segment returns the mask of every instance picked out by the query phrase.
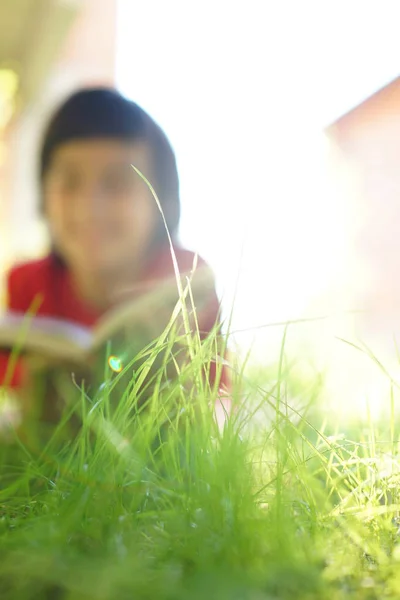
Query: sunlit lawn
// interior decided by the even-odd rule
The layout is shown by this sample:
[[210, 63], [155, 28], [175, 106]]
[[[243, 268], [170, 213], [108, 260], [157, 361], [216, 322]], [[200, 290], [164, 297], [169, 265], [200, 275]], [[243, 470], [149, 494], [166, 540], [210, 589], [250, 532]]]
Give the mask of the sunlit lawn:
[[[319, 386], [293, 380], [281, 357], [273, 369], [235, 374], [234, 410], [222, 430], [215, 422], [212, 405], [217, 393], [207, 386], [201, 372], [215, 350], [211, 339], [164, 389], [161, 383], [163, 366], [155, 375], [152, 397], [147, 409], [140, 409], [140, 380], [157, 355], [169, 356], [172, 339], [153, 346], [134, 372], [135, 364], [126, 367], [130, 382], [118, 390], [118, 404], [111, 400], [112, 388], [121, 376], [110, 374], [106, 385], [87, 394], [71, 385], [70, 404], [64, 419], [53, 432], [3, 445], [1, 453], [1, 542], [0, 583], [2, 598], [122, 599], [127, 598], [189, 599], [193, 598], [244, 599], [399, 598], [400, 592], [398, 529], [399, 425], [394, 408], [386, 422], [343, 423], [340, 429], [320, 414], [318, 407]], [[67, 422], [72, 410], [83, 422], [77, 435], [68, 434]]]

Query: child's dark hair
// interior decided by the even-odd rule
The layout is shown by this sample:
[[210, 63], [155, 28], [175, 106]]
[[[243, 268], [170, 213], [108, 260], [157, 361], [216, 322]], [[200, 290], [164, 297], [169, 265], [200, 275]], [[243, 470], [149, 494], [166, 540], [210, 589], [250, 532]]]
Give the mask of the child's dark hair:
[[[179, 182], [175, 154], [168, 139], [162, 130], [148, 114], [135, 103], [125, 98], [113, 88], [99, 87], [97, 88], [87, 88], [77, 91], [64, 102], [53, 115], [46, 129], [40, 153], [40, 179], [42, 183], [51, 162], [52, 154], [57, 147], [65, 142], [82, 139], [109, 138], [130, 142], [143, 141], [148, 145], [151, 155], [154, 179], [151, 183], [157, 193], [171, 236], [176, 237], [180, 216]], [[164, 228], [160, 225], [159, 238], [164, 239]]]

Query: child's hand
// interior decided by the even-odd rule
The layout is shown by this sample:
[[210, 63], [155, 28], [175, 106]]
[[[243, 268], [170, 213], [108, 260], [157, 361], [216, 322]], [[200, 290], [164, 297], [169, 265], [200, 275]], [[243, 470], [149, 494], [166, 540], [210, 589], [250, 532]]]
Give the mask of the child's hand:
[[12, 439], [12, 430], [17, 429], [20, 425], [22, 421], [22, 413], [18, 395], [15, 391], [3, 389], [0, 395], [0, 441], [8, 441]]
[[21, 358], [17, 358], [14, 363], [12, 361], [11, 352], [0, 352], [0, 387], [4, 386], [13, 389], [18, 389], [22, 385], [26, 375], [26, 366], [25, 361]]

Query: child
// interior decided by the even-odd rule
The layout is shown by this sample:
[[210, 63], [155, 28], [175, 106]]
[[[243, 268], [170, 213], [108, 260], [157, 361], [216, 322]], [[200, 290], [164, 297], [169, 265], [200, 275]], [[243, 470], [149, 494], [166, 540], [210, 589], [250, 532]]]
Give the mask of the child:
[[[133, 164], [153, 185], [161, 204], [181, 273], [190, 272], [195, 256], [176, 242], [180, 214], [179, 183], [174, 153], [165, 134], [146, 112], [113, 89], [97, 88], [77, 91], [53, 115], [46, 130], [40, 154], [41, 207], [48, 224], [52, 248], [46, 258], [15, 267], [8, 276], [8, 308], [15, 311], [27, 312], [39, 293], [42, 299], [36, 314], [66, 319], [87, 326], [93, 326], [106, 310], [118, 303], [124, 293], [140, 294], [174, 275], [171, 253], [162, 217], [147, 185], [132, 169]], [[199, 329], [205, 335], [213, 328], [218, 318], [219, 305], [213, 285], [207, 292], [207, 302], [198, 315]], [[22, 362], [18, 367], [11, 385], [18, 387], [27, 375]], [[4, 379], [8, 358], [3, 353], [0, 368], [0, 385]], [[211, 383], [215, 382], [216, 370], [214, 365], [210, 374]], [[227, 384], [226, 372], [222, 372], [220, 385]], [[199, 258], [198, 268], [208, 268]]]

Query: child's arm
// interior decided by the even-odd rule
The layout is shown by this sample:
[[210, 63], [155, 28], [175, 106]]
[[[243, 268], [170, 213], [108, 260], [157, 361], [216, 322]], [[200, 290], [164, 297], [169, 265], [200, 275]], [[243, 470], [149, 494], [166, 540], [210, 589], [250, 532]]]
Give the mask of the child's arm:
[[[23, 410], [23, 392], [26, 388], [28, 371], [25, 363], [23, 359], [17, 357], [11, 358], [11, 351], [0, 350], [0, 388], [7, 388], [0, 398], [0, 436], [4, 442], [7, 438], [8, 434], [7, 432], [10, 427], [20, 427]], [[6, 289], [6, 310], [23, 311], [24, 309], [23, 301], [24, 295], [18, 275], [18, 271], [12, 270], [8, 275]]]
[[[227, 366], [226, 367], [227, 352], [224, 348], [224, 342], [218, 328], [215, 335], [217, 336], [218, 356], [214, 357], [221, 360], [222, 364], [218, 367], [216, 360], [212, 360], [210, 364], [209, 380], [212, 387], [216, 382], [218, 376], [218, 388], [225, 391], [229, 390], [231, 384]], [[205, 339], [213, 330], [219, 326], [220, 320], [220, 306], [215, 290], [210, 295], [209, 300], [203, 311], [199, 315], [199, 328], [201, 339]]]
[[[11, 310], [21, 312], [25, 312], [29, 307], [29, 292], [26, 288], [24, 294], [24, 283], [19, 275], [19, 268], [11, 270], [7, 277], [6, 292], [6, 310]], [[26, 371], [23, 359], [17, 357], [13, 365], [10, 360], [11, 354], [9, 351], [0, 351], [0, 386], [7, 386], [15, 389], [20, 388], [23, 384], [25, 379]]]

